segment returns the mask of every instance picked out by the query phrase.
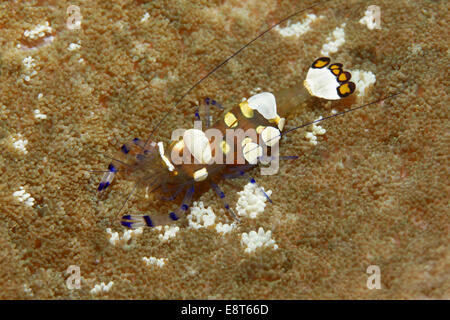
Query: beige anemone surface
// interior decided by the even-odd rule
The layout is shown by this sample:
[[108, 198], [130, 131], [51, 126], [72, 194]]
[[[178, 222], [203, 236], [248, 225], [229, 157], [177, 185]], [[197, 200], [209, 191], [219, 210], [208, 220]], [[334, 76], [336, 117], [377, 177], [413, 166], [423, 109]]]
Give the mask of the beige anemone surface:
[[[146, 229], [115, 245], [109, 240], [114, 231], [125, 237], [116, 216], [133, 182], [118, 176], [104, 200], [97, 199], [96, 188], [101, 176], [85, 170], [105, 170], [109, 160], [92, 149], [112, 155], [125, 142], [135, 137], [146, 138], [159, 120], [191, 85], [240, 47], [275, 22], [314, 1], [241, 0], [217, 1], [4, 1], [0, 5], [0, 299], [142, 298], [147, 299], [308, 299], [450, 298], [449, 202], [448, 37], [447, 1], [329, 1], [291, 19], [291, 24], [306, 20], [306, 13], [324, 16], [313, 21], [304, 35], [285, 37], [273, 29], [193, 90], [159, 127], [155, 137], [167, 142], [173, 129], [192, 126], [195, 102], [210, 96], [231, 107], [258, 87], [267, 92], [301, 84], [312, 61], [319, 56], [332, 31], [344, 24], [345, 42], [330, 57], [346, 69], [372, 72], [377, 80], [362, 95], [332, 103], [316, 101], [287, 118], [286, 129], [340, 111], [401, 91], [398, 97], [320, 124], [326, 131], [314, 147], [304, 138], [308, 128], [295, 131], [283, 138], [280, 151], [285, 155], [299, 155], [299, 159], [283, 161], [277, 175], [261, 176], [258, 169], [251, 173], [263, 188], [272, 191], [272, 201], [255, 219], [243, 218], [240, 225], [222, 236], [213, 228], [190, 229], [185, 219], [174, 237], [162, 242], [161, 231]], [[136, 195], [125, 207], [125, 212], [169, 213], [178, 203], [160, 201], [157, 196]], [[263, 247], [248, 254], [241, 242], [241, 234], [262, 228], [269, 230], [279, 249]], [[231, 221], [211, 189], [195, 197], [212, 208], [222, 223]], [[372, 3], [380, 7], [381, 28], [372, 30], [359, 22]], [[237, 180], [220, 183], [234, 208], [245, 182]], [[381, 289], [367, 289], [368, 266], [378, 266], [381, 273]], [[67, 286], [68, 266], [79, 266], [82, 288], [70, 290]], [[80, 7], [81, 20], [80, 29], [67, 28], [69, 5]], [[144, 263], [143, 257], [160, 259], [163, 265]]]

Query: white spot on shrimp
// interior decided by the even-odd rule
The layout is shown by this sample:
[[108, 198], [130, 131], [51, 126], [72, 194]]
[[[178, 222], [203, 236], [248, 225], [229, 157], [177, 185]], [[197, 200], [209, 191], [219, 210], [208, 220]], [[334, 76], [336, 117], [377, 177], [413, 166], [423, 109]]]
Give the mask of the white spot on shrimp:
[[169, 171], [173, 171], [175, 168], [167, 157], [165, 156], [164, 151], [164, 147], [163, 142], [158, 142], [158, 148], [160, 155], [161, 158], [164, 162], [168, 168]]
[[208, 138], [204, 132], [200, 130], [193, 128], [195, 129], [189, 129], [184, 132], [183, 137], [184, 144], [188, 150], [196, 160], [200, 163], [207, 163], [211, 160], [212, 154], [210, 143]]
[[251, 109], [256, 110], [266, 119], [273, 119], [277, 117], [277, 110], [275, 97], [272, 93], [268, 92], [263, 92], [258, 94], [254, 95], [248, 99], [248, 104]]

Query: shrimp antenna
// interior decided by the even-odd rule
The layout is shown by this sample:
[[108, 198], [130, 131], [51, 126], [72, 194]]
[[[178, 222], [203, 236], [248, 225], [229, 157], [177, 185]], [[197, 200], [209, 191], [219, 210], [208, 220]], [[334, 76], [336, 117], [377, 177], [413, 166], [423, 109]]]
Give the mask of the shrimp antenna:
[[167, 111], [163, 117], [152, 130], [142, 149], [146, 147], [153, 135], [162, 123], [168, 116], [188, 94], [210, 76], [224, 65], [229, 61], [236, 56], [253, 43], [277, 26], [297, 15], [310, 9], [331, 0], [323, 0], [325, 1], [320, 1], [308, 7], [299, 10], [284, 18], [261, 33], [256, 37], [247, 43], [224, 60], [213, 68], [213, 69], [200, 79], [186, 91], [172, 107]]
[[102, 155], [107, 158], [118, 162], [119, 163], [120, 163], [125, 166], [130, 167], [131, 167], [131, 165], [117, 159], [106, 154], [96, 150], [90, 147], [87, 147], [96, 153], [100, 154], [101, 155]]
[[132, 190], [128, 195], [120, 208], [118, 212], [117, 216], [120, 216], [120, 214], [123, 209], [128, 201], [131, 197], [135, 191], [138, 185], [138, 183], [135, 183], [135, 184]]
[[[307, 126], [330, 119], [336, 117], [341, 116], [347, 113], [351, 112], [370, 106], [384, 101], [392, 98], [403, 93], [402, 91], [376, 100], [359, 106], [357, 107], [346, 110], [329, 116], [315, 120], [287, 130], [274, 137], [273, 137], [266, 142], [268, 142], [275, 139], [280, 139], [280, 138], [288, 133]], [[246, 151], [245, 154], [257, 149], [257, 147], [254, 148]]]
[[[108, 173], [112, 171], [108, 170], [85, 170], [86, 172], [93, 173]], [[116, 170], [118, 171], [114, 171], [117, 172], [121, 172], [121, 170]]]
[[369, 106], [375, 104], [379, 103], [392, 98], [403, 93], [404, 92], [397, 92], [397, 93], [387, 96], [371, 102], [364, 104], [360, 106], [343, 111], [329, 116], [312, 121], [290, 129], [283, 132], [281, 135], [282, 136], [290, 132], [307, 126], [320, 122], [331, 119], [331, 118], [343, 115], [347, 113], [355, 111]]

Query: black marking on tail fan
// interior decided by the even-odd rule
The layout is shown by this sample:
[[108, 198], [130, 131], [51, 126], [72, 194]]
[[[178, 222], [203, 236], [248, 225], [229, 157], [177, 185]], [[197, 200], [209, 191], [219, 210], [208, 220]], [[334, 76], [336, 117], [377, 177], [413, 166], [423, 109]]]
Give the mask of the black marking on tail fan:
[[[320, 69], [328, 66], [331, 60], [329, 57], [321, 57], [317, 59], [312, 63], [311, 68], [316, 69]], [[321, 64], [323, 65], [320, 65]]]

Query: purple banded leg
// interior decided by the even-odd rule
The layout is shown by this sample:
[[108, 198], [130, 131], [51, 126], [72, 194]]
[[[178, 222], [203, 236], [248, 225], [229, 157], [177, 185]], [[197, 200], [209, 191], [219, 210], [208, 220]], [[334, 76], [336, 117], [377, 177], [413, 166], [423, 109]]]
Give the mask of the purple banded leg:
[[239, 178], [243, 176], [245, 171], [255, 167], [255, 165], [251, 164], [247, 164], [235, 167], [234, 167], [228, 170], [232, 172], [221, 176], [225, 179], [230, 179]]
[[209, 109], [210, 105], [214, 106], [222, 110], [224, 109], [222, 105], [215, 100], [208, 97], [204, 100], [205, 112], [205, 124], [206, 128], [209, 128], [212, 122], [212, 116], [210, 115], [210, 111]]
[[168, 215], [157, 216], [141, 215], [123, 215], [121, 223], [125, 227], [134, 229], [141, 227], [153, 227], [161, 225], [167, 225], [173, 223], [183, 217], [186, 213], [191, 203], [194, 192], [194, 186], [190, 186], [185, 195], [182, 204], [176, 211], [172, 212]]
[[225, 198], [225, 194], [224, 193], [217, 184], [211, 181], [211, 185], [214, 190], [221, 200], [225, 208], [230, 214], [233, 218], [235, 220], [238, 222], [240, 222], [240, 220], [229, 205]]
[[[104, 174], [100, 183], [99, 182], [98, 190], [100, 194], [109, 187], [118, 171], [119, 166], [127, 165], [127, 163], [118, 159], [111, 162], [108, 166], [108, 170]], [[124, 160], [130, 156], [129, 154], [132, 149], [138, 146], [143, 146], [142, 142], [137, 138], [130, 141], [121, 146], [120, 150], [121, 158]]]
[[173, 201], [179, 194], [183, 189], [181, 186], [180, 188], [179, 188], [169, 197], [161, 197], [162, 200], [167, 201]]
[[143, 141], [137, 138], [134, 138], [132, 141], [122, 146], [122, 152], [124, 151], [123, 147], [127, 145], [128, 149], [134, 149], [136, 146], [140, 148], [141, 151], [139, 152], [138, 153], [136, 149], [137, 156], [136, 154], [136, 159], [141, 160], [144, 158], [152, 158], [154, 153], [155, 153], [156, 148], [157, 147], [149, 145], [147, 147]]
[[108, 167], [108, 170], [96, 172], [105, 172], [98, 186], [98, 192], [101, 194], [110, 186], [117, 172], [124, 171], [124, 168], [131, 167], [133, 163], [140, 160], [153, 157], [154, 148], [150, 145], [144, 148], [144, 142], [136, 138], [124, 144], [120, 147], [120, 151], [116, 153], [115, 157], [111, 157], [104, 155], [112, 160]]
[[212, 120], [212, 116], [210, 115], [209, 104], [209, 98], [206, 98], [205, 101], [204, 105], [205, 109], [205, 127], [208, 128], [210, 127]]
[[186, 193], [181, 206], [175, 211], [170, 213], [169, 216], [171, 220], [176, 221], [178, 220], [185, 215], [192, 201], [192, 198], [195, 190], [193, 184], [188, 190]]
[[[222, 105], [215, 100], [208, 97], [204, 100], [203, 106], [204, 104], [205, 110], [205, 127], [208, 128], [211, 126], [212, 118], [212, 116], [210, 114], [210, 105], [212, 105], [218, 108], [223, 110], [224, 109]], [[201, 120], [199, 112], [199, 106], [196, 107], [195, 115], [195, 119], [197, 120]]]
[[[145, 157], [149, 157], [155, 152], [156, 148], [155, 146], [150, 146], [152, 145], [145, 146], [145, 143], [141, 140], [137, 138], [134, 138], [134, 139], [122, 145], [120, 149], [120, 154], [128, 160], [134, 160], [133, 157], [134, 157], [139, 160], [141, 160]], [[131, 153], [129, 152], [132, 151]]]
[[195, 120], [201, 120], [199, 113], [199, 106], [196, 107], [195, 116]]
[[256, 185], [266, 197], [269, 201], [271, 203], [273, 203], [269, 196], [266, 193], [261, 187], [257, 185], [255, 179], [254, 179], [245, 171], [254, 166], [255, 165], [247, 164], [245, 165], [239, 166], [231, 169], [231, 170], [236, 171], [228, 174], [224, 174], [222, 177], [226, 179], [230, 179], [244, 177], [248, 179], [251, 183]]
[[124, 154], [126, 155], [133, 149], [137, 146], [141, 148], [143, 148], [143, 144], [141, 140], [137, 138], [134, 138], [133, 140], [126, 143], [121, 146], [120, 151]]
[[98, 192], [101, 193], [109, 187], [109, 186], [112, 182], [114, 178], [116, 173], [117, 173], [117, 169], [113, 163], [111, 162], [108, 166], [108, 171], [105, 172], [100, 183], [99, 184], [98, 188]]
[[244, 175], [240, 173], [242, 172], [233, 172], [235, 173], [231, 173], [222, 175], [223, 178], [226, 179], [232, 179], [239, 178], [243, 176]]
[[205, 97], [205, 105], [211, 105], [223, 110], [225, 108], [222, 105], [215, 100], [214, 99], [210, 99], [208, 96], [206, 99]]

